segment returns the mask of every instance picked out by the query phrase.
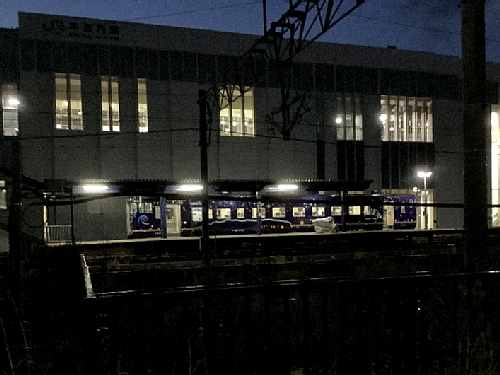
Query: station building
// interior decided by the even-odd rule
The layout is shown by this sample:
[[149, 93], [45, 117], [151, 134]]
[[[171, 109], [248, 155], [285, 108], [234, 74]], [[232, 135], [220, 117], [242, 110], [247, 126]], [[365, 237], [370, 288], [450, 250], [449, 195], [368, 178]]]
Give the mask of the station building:
[[[300, 120], [292, 129], [289, 140], [283, 140], [277, 115], [281, 102], [280, 86], [274, 69], [264, 60], [234, 73], [235, 62], [249, 50], [259, 37], [250, 35], [44, 14], [20, 13], [18, 29], [0, 29], [0, 86], [2, 98], [0, 143], [4, 176], [1, 207], [5, 213], [11, 169], [16, 160], [12, 155], [13, 138], [20, 141], [22, 174], [36, 181], [159, 180], [177, 181], [200, 178], [199, 110], [198, 97], [200, 89], [207, 90], [211, 109], [208, 153], [209, 179], [269, 180], [292, 179], [373, 180], [369, 190], [384, 193], [412, 193], [423, 200], [424, 182], [417, 171], [433, 172], [426, 180], [428, 202], [463, 203], [463, 143], [461, 59], [424, 52], [315, 42], [295, 57], [291, 72], [292, 96], [298, 93], [304, 98]], [[76, 240], [106, 240], [126, 238], [127, 228], [126, 196], [75, 204], [72, 216], [68, 207], [52, 207], [44, 212], [42, 223], [45, 227], [74, 223]], [[500, 64], [487, 63], [487, 95], [490, 130], [487, 140], [491, 146], [488, 163], [490, 202], [499, 203], [499, 113]], [[462, 228], [463, 209], [434, 208], [429, 210], [429, 227]], [[490, 211], [490, 225], [498, 226], [498, 209]]]

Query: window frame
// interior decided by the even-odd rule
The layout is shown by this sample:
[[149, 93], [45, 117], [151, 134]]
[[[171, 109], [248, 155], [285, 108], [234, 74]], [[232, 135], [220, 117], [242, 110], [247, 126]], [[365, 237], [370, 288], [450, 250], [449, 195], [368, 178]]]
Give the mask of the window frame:
[[[148, 86], [146, 78], [137, 78], [137, 109], [138, 131], [140, 133], [145, 133], [149, 131], [149, 119], [148, 96], [147, 90]], [[140, 110], [143, 109], [143, 111]]]
[[[55, 87], [55, 107], [54, 126], [56, 130], [69, 130], [84, 131], [84, 118], [83, 109], [82, 90], [81, 75], [77, 74], [63, 73], [55, 73], [54, 79]], [[58, 80], [63, 80], [64, 88], [65, 89], [59, 90], [58, 84]], [[67, 109], [63, 109], [63, 105], [59, 106], [59, 100], [66, 104]], [[63, 124], [64, 116], [66, 113], [67, 124]], [[74, 105], [78, 105], [80, 108], [74, 110]], [[77, 120], [79, 120], [80, 124], [76, 125]], [[75, 113], [73, 112], [79, 109], [79, 112]], [[78, 81], [75, 86], [74, 81]], [[74, 90], [76, 86], [78, 89]]]
[[391, 95], [380, 95], [380, 111], [379, 122], [381, 125], [381, 142], [411, 142], [434, 143], [433, 124], [433, 99], [429, 97], [415, 97]]
[[[254, 88], [250, 86], [226, 85], [219, 89], [219, 134], [223, 136], [255, 137], [255, 113]], [[237, 128], [233, 130], [234, 126]]]
[[[119, 79], [115, 76], [101, 76], [101, 131], [106, 132], [121, 132], [120, 115], [120, 108]], [[106, 102], [107, 104], [107, 109], [106, 116], [104, 110]], [[117, 110], [113, 111], [115, 104], [117, 106]], [[107, 121], [107, 125], [105, 125], [105, 120]]]

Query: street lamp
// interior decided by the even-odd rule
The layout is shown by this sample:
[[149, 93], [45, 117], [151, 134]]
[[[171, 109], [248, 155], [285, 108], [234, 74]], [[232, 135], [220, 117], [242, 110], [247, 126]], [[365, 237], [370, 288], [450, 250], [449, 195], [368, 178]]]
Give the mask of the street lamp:
[[424, 179], [424, 188], [425, 200], [425, 204], [423, 208], [424, 224], [424, 229], [428, 229], [427, 210], [427, 196], [428, 194], [427, 189], [427, 185], [426, 181], [432, 174], [432, 172], [418, 171], [418, 177]]

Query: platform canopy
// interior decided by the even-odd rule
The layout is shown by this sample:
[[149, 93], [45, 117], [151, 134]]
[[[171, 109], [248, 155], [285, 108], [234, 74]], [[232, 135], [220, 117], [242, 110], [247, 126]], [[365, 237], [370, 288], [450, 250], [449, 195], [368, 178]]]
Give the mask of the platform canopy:
[[[73, 197], [93, 195], [128, 196], [164, 196], [168, 198], [179, 198], [195, 195], [202, 191], [202, 183], [200, 179], [180, 180], [175, 181], [169, 180], [114, 180], [95, 179], [91, 180], [44, 180], [44, 192], [55, 197]], [[252, 195], [259, 194], [269, 194], [288, 191], [298, 193], [333, 192], [363, 191], [368, 189], [373, 180], [326, 180], [304, 179], [256, 180], [232, 180], [209, 180], [208, 185], [208, 191], [211, 196], [220, 196], [229, 197], [240, 194]]]

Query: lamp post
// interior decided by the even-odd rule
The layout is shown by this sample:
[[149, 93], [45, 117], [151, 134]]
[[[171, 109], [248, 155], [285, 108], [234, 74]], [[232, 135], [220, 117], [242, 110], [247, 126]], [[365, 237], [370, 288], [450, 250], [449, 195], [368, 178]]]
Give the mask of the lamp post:
[[[418, 193], [420, 192], [420, 202], [422, 205], [422, 198], [421, 189], [420, 189], [417, 187], [413, 187], [413, 192], [414, 192], [416, 197], [418, 197]], [[422, 225], [421, 224], [421, 216], [418, 216], [418, 214], [416, 210], [417, 218], [417, 229], [421, 229]], [[421, 210], [422, 212], [422, 209]]]
[[432, 174], [432, 172], [418, 171], [418, 177], [424, 179], [424, 186], [425, 202], [423, 209], [424, 223], [424, 229], [428, 229], [427, 207], [427, 185], [426, 181]]

